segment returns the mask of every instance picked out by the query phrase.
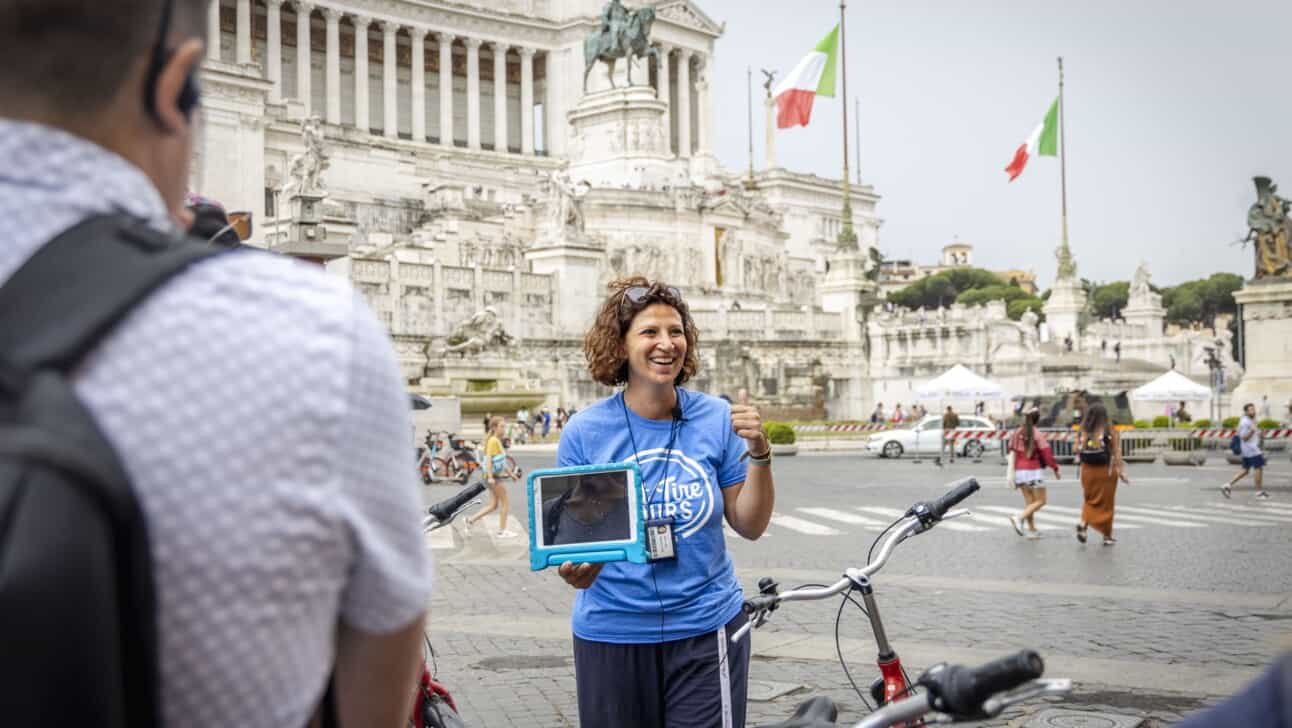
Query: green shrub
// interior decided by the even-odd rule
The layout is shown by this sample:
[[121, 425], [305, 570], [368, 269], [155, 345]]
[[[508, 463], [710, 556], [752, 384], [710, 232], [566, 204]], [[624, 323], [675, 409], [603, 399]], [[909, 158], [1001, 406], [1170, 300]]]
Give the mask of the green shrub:
[[1280, 426], [1280, 422], [1273, 419], [1267, 418], [1260, 420], [1257, 424], [1258, 428], [1263, 430], [1274, 429], [1278, 429]]
[[1140, 419], [1142, 420], [1135, 420], [1133, 424], [1136, 429], [1148, 429], [1152, 426], [1149, 421]]
[[782, 422], [770, 421], [764, 424], [764, 430], [767, 435], [769, 442], [773, 444], [794, 444], [796, 440], [796, 435], [792, 427]]
[[1190, 424], [1194, 427], [1200, 429], [1210, 428], [1212, 424], [1210, 419], [1204, 418], [1195, 420]]
[[1162, 429], [1169, 428], [1171, 424], [1169, 416], [1160, 415], [1153, 418], [1152, 423], [1152, 428]]
[[1236, 416], [1231, 416], [1223, 419], [1221, 424], [1223, 428], [1230, 429], [1236, 428], [1239, 424], [1240, 418]]

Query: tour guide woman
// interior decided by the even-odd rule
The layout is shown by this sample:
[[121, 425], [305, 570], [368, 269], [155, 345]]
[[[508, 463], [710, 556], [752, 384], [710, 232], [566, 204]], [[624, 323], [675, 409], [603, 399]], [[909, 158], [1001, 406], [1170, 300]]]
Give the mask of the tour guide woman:
[[741, 590], [725, 547], [722, 519], [740, 536], [754, 541], [762, 535], [772, 515], [774, 496], [770, 448], [757, 412], [742, 394], [740, 405], [680, 387], [698, 372], [697, 330], [677, 288], [636, 277], [614, 281], [583, 344], [591, 376], [605, 386], [625, 385], [622, 391], [579, 411], [567, 424], [558, 448], [558, 466], [634, 461], [641, 467], [649, 519], [671, 518], [677, 557], [650, 563], [562, 564], [558, 572], [577, 592], [572, 621], [580, 725], [586, 728], [678, 726], [724, 728], [744, 726], [750, 639], [731, 644], [728, 636], [744, 623]]

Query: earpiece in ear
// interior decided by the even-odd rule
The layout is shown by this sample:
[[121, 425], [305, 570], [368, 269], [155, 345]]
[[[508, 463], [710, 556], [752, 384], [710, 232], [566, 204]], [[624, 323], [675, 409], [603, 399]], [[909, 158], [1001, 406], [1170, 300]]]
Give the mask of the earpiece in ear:
[[200, 88], [195, 73], [190, 73], [186, 78], [180, 92], [177, 102], [177, 107], [186, 117], [191, 119], [192, 113], [194, 109], [200, 101]]

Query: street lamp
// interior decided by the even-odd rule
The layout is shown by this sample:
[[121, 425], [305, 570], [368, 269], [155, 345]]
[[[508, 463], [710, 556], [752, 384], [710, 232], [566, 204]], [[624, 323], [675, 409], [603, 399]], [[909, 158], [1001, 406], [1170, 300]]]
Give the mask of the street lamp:
[[1213, 405], [1212, 419], [1214, 424], [1218, 424], [1222, 417], [1222, 412], [1219, 393], [1223, 385], [1224, 372], [1222, 363], [1215, 346], [1204, 347], [1206, 354], [1205, 362], [1209, 368]]

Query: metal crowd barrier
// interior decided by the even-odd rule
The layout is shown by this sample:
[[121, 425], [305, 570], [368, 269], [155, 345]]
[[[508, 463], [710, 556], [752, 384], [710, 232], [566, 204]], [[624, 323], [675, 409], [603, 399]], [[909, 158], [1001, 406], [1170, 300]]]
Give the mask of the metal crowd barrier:
[[[1128, 429], [1121, 432], [1121, 443], [1123, 458], [1127, 463], [1152, 463], [1160, 457], [1169, 465], [1200, 465], [1205, 463], [1208, 456], [1228, 457], [1229, 441], [1236, 431], [1224, 429]], [[1072, 465], [1076, 460], [1076, 432], [1070, 429], [1038, 428], [1046, 437], [1057, 462]], [[1279, 452], [1288, 449], [1287, 440], [1292, 437], [1292, 429], [1262, 430], [1262, 447], [1267, 451]], [[1000, 441], [1000, 455], [1003, 461], [1007, 455], [1008, 437]]]

